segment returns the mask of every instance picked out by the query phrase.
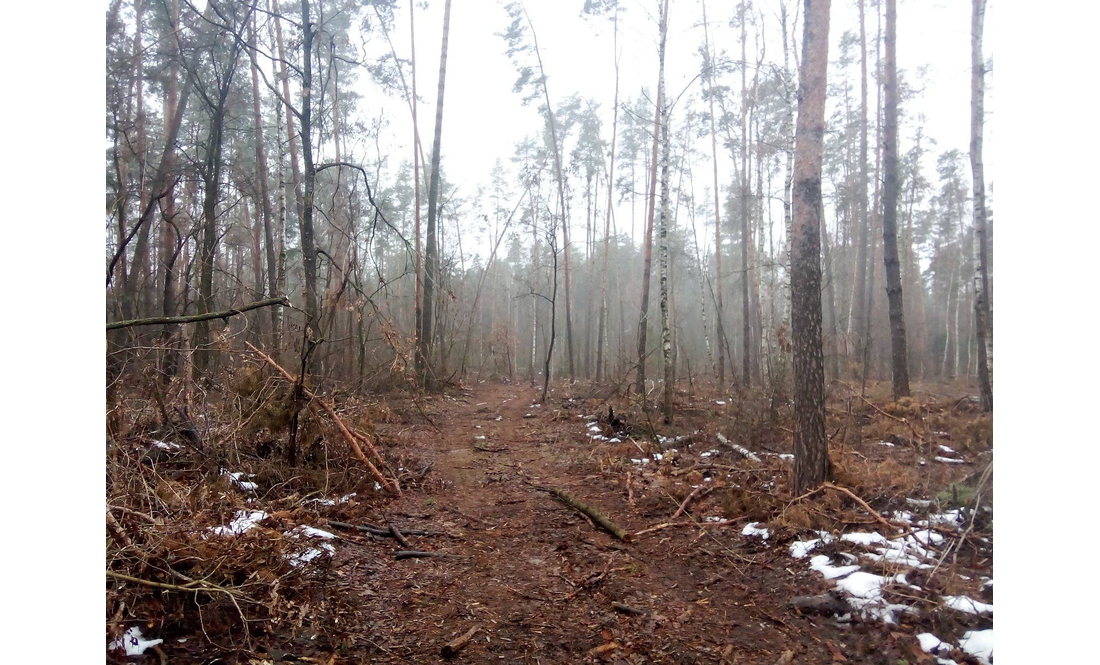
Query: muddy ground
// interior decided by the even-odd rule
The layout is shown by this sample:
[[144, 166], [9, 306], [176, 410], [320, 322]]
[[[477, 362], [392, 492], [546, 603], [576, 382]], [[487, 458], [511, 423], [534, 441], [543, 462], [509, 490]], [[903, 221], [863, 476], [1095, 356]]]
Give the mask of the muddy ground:
[[[259, 473], [257, 492], [225, 488], [217, 513], [226, 521], [232, 508], [272, 511], [272, 524], [305, 524], [337, 533], [334, 555], [316, 558], [300, 573], [310, 592], [285, 596], [283, 614], [299, 618], [269, 625], [256, 619], [245, 636], [239, 619], [216, 594], [194, 594], [189, 606], [172, 604], [173, 591], [149, 589], [121, 610], [108, 580], [108, 633], [140, 621], [147, 637], [163, 637], [163, 646], [129, 662], [221, 662], [442, 663], [441, 647], [475, 627], [478, 631], [451, 661], [473, 663], [903, 663], [936, 662], [917, 646], [916, 633], [932, 631], [949, 641], [966, 629], [992, 627], [992, 620], [939, 607], [937, 593], [966, 594], [992, 603], [992, 591], [977, 581], [992, 574], [992, 529], [979, 522], [933, 574], [912, 570], [908, 579], [926, 590], [887, 589], [919, 610], [893, 623], [799, 612], [791, 607], [792, 598], [825, 593], [834, 585], [790, 554], [789, 544], [816, 531], [882, 530], [877, 517], [840, 492], [826, 492], [794, 502], [787, 489], [789, 421], [763, 397], [753, 410], [735, 398], [693, 390], [679, 394], [676, 422], [668, 427], [623, 399], [586, 387], [561, 388], [541, 405], [538, 390], [526, 385], [485, 382], [415, 400], [404, 394], [344, 404], [348, 420], [366, 421], [405, 488], [399, 499], [374, 490], [372, 479], [347, 471], [325, 497], [356, 491], [348, 502], [325, 506]], [[935, 387], [917, 394], [917, 405], [895, 404], [873, 392], [867, 404], [838, 387], [830, 401], [829, 430], [837, 481], [883, 515], [906, 507], [905, 498], [932, 499], [937, 510], [966, 503], [975, 478], [993, 457], [980, 414], [964, 392]], [[548, 492], [550, 487], [565, 490], [634, 535], [624, 543]], [[411, 533], [407, 549], [389, 537], [335, 528], [328, 521], [389, 526]], [[242, 435], [236, 470], [254, 471], [265, 465]], [[717, 439], [718, 434], [759, 454], [760, 462], [749, 461]], [[447, 556], [395, 560], [396, 550], [433, 551]], [[964, 463], [935, 462], [939, 445], [949, 445]], [[741, 532], [750, 521], [770, 529], [767, 541]], [[673, 520], [679, 504], [697, 486], [704, 493]], [[609, 404], [623, 422], [616, 430], [606, 422]], [[130, 569], [136, 577], [155, 578], [155, 570]], [[951, 656], [958, 662], [977, 662], [957, 650]], [[646, 436], [651, 426], [667, 440]]]

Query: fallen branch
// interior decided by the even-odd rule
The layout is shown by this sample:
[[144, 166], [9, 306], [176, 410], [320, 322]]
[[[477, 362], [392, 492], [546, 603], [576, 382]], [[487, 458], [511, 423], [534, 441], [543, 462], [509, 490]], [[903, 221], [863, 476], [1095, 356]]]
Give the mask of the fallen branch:
[[286, 296], [282, 296], [259, 301], [237, 308], [233, 308], [224, 311], [173, 317], [158, 317], [110, 322], [106, 324], [106, 331], [131, 327], [164, 324], [179, 324], [197, 322], [219, 319], [224, 319], [256, 309], [276, 305], [289, 307], [291, 303]]
[[[350, 446], [356, 458], [366, 465], [372, 474], [379, 483], [398, 496], [402, 495], [399, 483], [396, 479], [387, 479], [364, 454], [355, 437], [335, 412], [334, 407], [321, 399], [311, 391], [303, 387], [303, 394], [311, 400], [310, 406], [316, 412], [318, 403], [334, 422]], [[292, 384], [296, 382], [295, 378], [275, 361], [247, 341], [245, 344], [264, 361], [280, 372], [285, 379]], [[379, 461], [383, 462], [381, 456], [371, 444], [364, 439], [364, 442], [372, 453]]]
[[[372, 535], [383, 537], [395, 537], [389, 528], [384, 528], [370, 524], [362, 525], [356, 525], [344, 522], [333, 520], [328, 520], [328, 524], [334, 528], [349, 530], [356, 530], [368, 533]], [[427, 531], [416, 529], [404, 529], [400, 531], [404, 535], [415, 535], [420, 536], [431, 535]]]
[[833, 484], [829, 482], [825, 482], [821, 486], [802, 495], [794, 499], [788, 504], [787, 508], [802, 500], [827, 489], [835, 491], [846, 495], [855, 501], [876, 519], [880, 524], [884, 525], [887, 529], [896, 528], [906, 532], [911, 530], [908, 526], [904, 526], [890, 522], [883, 517], [861, 498], [848, 489]]
[[445, 658], [449, 658], [453, 657], [467, 645], [481, 627], [476, 625], [459, 637], [444, 645], [441, 650], [441, 656]]
[[676, 511], [669, 520], [676, 520], [685, 510], [691, 502], [708, 494], [716, 487], [713, 484], [709, 485], [701, 484], [690, 492], [681, 503]]
[[394, 525], [390, 524], [389, 529], [394, 538], [405, 548], [410, 548], [411, 546], [410, 542], [406, 539], [399, 529]]
[[415, 558], [428, 558], [432, 557], [445, 558], [469, 558], [467, 556], [440, 552], [426, 551], [416, 551], [400, 550], [395, 553], [395, 560], [401, 560]]
[[545, 488], [549, 493], [560, 500], [589, 517], [601, 527], [623, 542], [629, 543], [631, 540], [631, 535], [602, 514], [598, 511], [577, 499], [571, 496], [562, 490], [554, 488]]
[[612, 605], [615, 610], [625, 614], [628, 614], [637, 616], [646, 614], [646, 611], [624, 604], [625, 603], [614, 602]]

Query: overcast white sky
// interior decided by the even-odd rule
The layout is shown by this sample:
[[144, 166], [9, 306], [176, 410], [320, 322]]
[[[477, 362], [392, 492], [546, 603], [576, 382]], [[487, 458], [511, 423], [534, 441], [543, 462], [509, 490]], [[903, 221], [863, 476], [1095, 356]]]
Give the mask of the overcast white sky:
[[[453, 0], [443, 128], [443, 160], [449, 179], [461, 186], [460, 195], [471, 195], [478, 183], [488, 183], [490, 170], [498, 157], [506, 164], [517, 143], [541, 127], [535, 107], [524, 107], [512, 88], [517, 75], [499, 34], [509, 23], [502, 1]], [[926, 115], [925, 135], [937, 140], [927, 167], [933, 168], [935, 154], [952, 147], [966, 152], [969, 143], [970, 3], [963, 0], [900, 0], [898, 11], [898, 67], [912, 74], [922, 65], [929, 66], [925, 94], [909, 104], [908, 113]], [[573, 93], [596, 99], [604, 116], [604, 133], [609, 134], [614, 86], [611, 20], [580, 17], [583, 0], [527, 0], [526, 6], [536, 29], [554, 105]], [[641, 87], [656, 88], [657, 0], [635, 2], [623, 0], [620, 18], [621, 101], [634, 96]], [[673, 95], [684, 89], [699, 70], [698, 47], [703, 41], [701, 4], [696, 0], [678, 0], [671, 3], [667, 63], [668, 88]], [[443, 9], [443, 0], [433, 0], [427, 9], [417, 9], [416, 26], [420, 130], [426, 151], [430, 151]], [[392, 146], [391, 167], [407, 156], [411, 122], [403, 99], [382, 99], [371, 85], [363, 83], [363, 110], [376, 117], [381, 106], [390, 124], [384, 146]], [[728, 24], [738, 3], [713, 0], [707, 6], [712, 43], [739, 57], [739, 33]], [[836, 45], [843, 31], [859, 29], [855, 0], [837, 0], [832, 3], [830, 59], [838, 54]], [[769, 34], [767, 58], [781, 62], [778, 0], [758, 0]], [[397, 31], [392, 35], [399, 57], [409, 57], [408, 4], [399, 1]], [[992, 53], [996, 3], [988, 4], [985, 49], [987, 56]], [[731, 165], [719, 154], [721, 181], [728, 182]], [[868, 7], [868, 35], [873, 40], [877, 19]], [[987, 114], [993, 110], [991, 76], [986, 104]], [[987, 150], [992, 153], [991, 122], [987, 121]], [[987, 159], [987, 181], [993, 182], [993, 160]], [[801, 1], [792, 0], [787, 11], [801, 11]], [[904, 132], [901, 148], [904, 152], [909, 132]], [[688, 94], [699, 92], [696, 80]]]

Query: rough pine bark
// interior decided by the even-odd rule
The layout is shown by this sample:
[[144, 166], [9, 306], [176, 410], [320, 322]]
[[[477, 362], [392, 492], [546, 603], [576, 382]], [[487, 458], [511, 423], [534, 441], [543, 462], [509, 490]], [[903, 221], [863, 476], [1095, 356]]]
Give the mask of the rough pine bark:
[[897, 35], [896, 25], [897, 21], [896, 0], [887, 0], [885, 41], [886, 61], [884, 139], [883, 232], [885, 273], [890, 325], [893, 390], [895, 400], [910, 395], [902, 289], [897, 238], [897, 216], [899, 185], [898, 176], [898, 107], [896, 47]]
[[[869, 339], [869, 316], [865, 303], [867, 299], [866, 293], [869, 239], [868, 198], [867, 192], [868, 182], [868, 88], [865, 11], [865, 0], [860, 0], [859, 5], [860, 37], [860, 60], [861, 74], [859, 184], [857, 193], [858, 213], [858, 230], [856, 270], [853, 301], [851, 309], [856, 318], [854, 328], [857, 338], [856, 351], [861, 363], [865, 362], [865, 347]], [[860, 378], [859, 365], [853, 365], [853, 378]]]
[[[715, 254], [716, 344], [718, 348], [717, 367], [717, 377], [719, 388], [725, 388], [725, 353], [723, 321], [724, 309], [723, 301], [721, 260], [722, 240], [720, 224], [721, 216], [721, 209], [717, 159], [717, 149], [714, 107], [714, 83], [716, 72], [707, 72], [708, 90], [709, 119], [712, 156], [713, 186], [715, 219]], [[704, 42], [708, 66], [714, 67], [713, 58], [709, 43], [709, 32], [706, 14], [705, 0], [702, 4], [703, 14]]]
[[[250, 58], [253, 101], [253, 119], [255, 135], [255, 148], [257, 164], [257, 177], [260, 182], [260, 204], [262, 213], [264, 246], [267, 269], [267, 284], [269, 295], [274, 296], [278, 293], [277, 274], [277, 266], [274, 242], [273, 222], [274, 216], [268, 180], [268, 167], [264, 139], [257, 59], [256, 54], [256, 18], [253, 14], [249, 24]], [[277, 334], [280, 307], [271, 307], [269, 312], [271, 331], [273, 335]], [[273, 348], [279, 348], [278, 336], [273, 339]]]
[[981, 408], [990, 413], [993, 407], [992, 376], [992, 322], [988, 273], [988, 257], [989, 253], [984, 181], [984, 169], [982, 157], [984, 121], [984, 80], [985, 68], [982, 46], [985, 0], [973, 0], [972, 31], [972, 85], [970, 157], [973, 177], [974, 233], [976, 237], [977, 261], [977, 272], [975, 282], [975, 324], [977, 339], [977, 363]]
[[826, 479], [829, 465], [825, 424], [825, 401], [822, 332], [820, 229], [822, 218], [821, 180], [827, 71], [830, 0], [805, 0], [803, 53], [798, 96], [793, 193], [792, 252], [792, 321], [795, 418], [793, 440], [794, 462], [792, 490], [796, 495], [817, 487]]

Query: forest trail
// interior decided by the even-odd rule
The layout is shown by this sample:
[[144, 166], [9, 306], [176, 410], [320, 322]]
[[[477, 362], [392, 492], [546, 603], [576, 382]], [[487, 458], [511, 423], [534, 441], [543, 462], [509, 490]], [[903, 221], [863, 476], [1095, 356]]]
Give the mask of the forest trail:
[[[440, 645], [476, 626], [481, 629], [458, 658], [466, 662], [565, 663], [611, 659], [617, 662], [704, 662], [773, 663], [792, 646], [806, 663], [832, 659], [816, 627], [796, 628], [785, 618], [789, 584], [801, 579], [809, 593], [818, 586], [810, 572], [794, 574], [767, 562], [787, 554], [755, 547], [734, 530], [668, 529], [644, 535], [625, 545], [539, 487], [559, 487], [594, 507], [632, 533], [668, 520], [678, 501], [672, 497], [655, 509], [639, 510], [628, 503], [624, 469], [603, 464], [584, 428], [592, 412], [537, 405], [538, 391], [523, 385], [478, 384], [462, 398], [444, 397], [444, 409], [432, 417], [436, 426], [418, 426], [412, 436], [444, 486], [429, 496], [412, 492], [385, 507], [386, 517], [415, 528], [446, 531], [452, 537], [415, 539], [414, 545], [464, 557], [391, 561], [366, 568], [375, 575], [360, 580], [364, 603], [372, 606], [376, 622], [370, 631], [390, 636], [371, 650], [373, 662], [438, 659]], [[633, 615], [614, 608], [616, 602], [643, 612]]]

